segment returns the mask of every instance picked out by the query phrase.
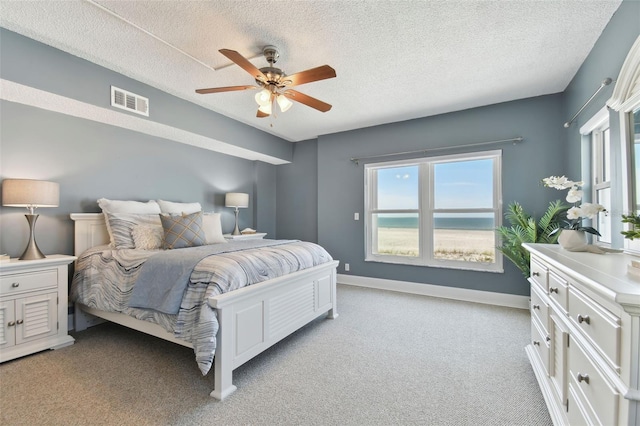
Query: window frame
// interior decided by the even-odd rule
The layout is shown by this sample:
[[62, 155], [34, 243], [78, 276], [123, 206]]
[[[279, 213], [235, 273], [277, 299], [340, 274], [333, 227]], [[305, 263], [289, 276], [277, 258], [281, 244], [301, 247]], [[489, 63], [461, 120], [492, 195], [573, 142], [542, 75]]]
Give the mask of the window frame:
[[[591, 151], [592, 177], [591, 186], [592, 190], [591, 199], [593, 203], [600, 203], [599, 195], [600, 191], [609, 190], [610, 194], [609, 204], [611, 203], [611, 176], [612, 172], [611, 151], [609, 148], [608, 156], [605, 155], [605, 133], [609, 132], [609, 144], [611, 144], [611, 131], [607, 115], [607, 119], [600, 123], [596, 128], [591, 131]], [[608, 223], [609, 232], [611, 235], [611, 217], [609, 213], [612, 207], [608, 206], [608, 213], [599, 213], [597, 219], [593, 220], [595, 229], [601, 230], [599, 224], [602, 215]], [[611, 241], [607, 241], [596, 235], [593, 236], [594, 242], [598, 245], [606, 247], [611, 247]], [[608, 169], [609, 180], [606, 179], [606, 172]]]
[[[502, 150], [491, 150], [399, 160], [365, 164], [364, 170], [365, 214], [365, 261], [467, 270], [504, 273], [502, 252], [494, 248], [495, 257], [493, 263], [438, 259], [434, 258], [433, 247], [433, 219], [437, 213], [493, 213], [494, 221], [494, 229], [502, 225]], [[435, 208], [434, 190], [435, 184], [435, 165], [446, 163], [493, 159], [492, 173], [493, 187], [492, 208]], [[418, 222], [419, 256], [386, 255], [374, 253], [374, 242], [377, 241], [374, 214], [417, 213], [419, 218]], [[418, 209], [380, 209], [377, 204], [378, 186], [377, 173], [380, 169], [401, 167], [406, 166], [418, 166]], [[495, 232], [495, 247], [500, 245], [499, 234]]]

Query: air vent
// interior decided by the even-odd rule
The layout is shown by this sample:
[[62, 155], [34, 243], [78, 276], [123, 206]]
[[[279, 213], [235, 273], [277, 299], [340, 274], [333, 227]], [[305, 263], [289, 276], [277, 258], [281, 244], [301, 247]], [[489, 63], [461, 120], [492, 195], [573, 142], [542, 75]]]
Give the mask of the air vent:
[[111, 86], [111, 105], [115, 107], [119, 108], [149, 117], [149, 106], [148, 99], [144, 97], [126, 91], [113, 86]]

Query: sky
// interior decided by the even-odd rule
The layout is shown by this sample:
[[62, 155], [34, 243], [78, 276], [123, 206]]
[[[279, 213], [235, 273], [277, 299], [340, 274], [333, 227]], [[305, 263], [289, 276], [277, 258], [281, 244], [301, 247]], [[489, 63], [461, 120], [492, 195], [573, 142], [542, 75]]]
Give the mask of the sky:
[[[435, 164], [435, 208], [493, 208], [493, 171], [491, 159], [476, 160], [441, 163]], [[382, 169], [378, 169], [378, 209], [418, 209], [418, 190], [419, 184], [418, 165]]]

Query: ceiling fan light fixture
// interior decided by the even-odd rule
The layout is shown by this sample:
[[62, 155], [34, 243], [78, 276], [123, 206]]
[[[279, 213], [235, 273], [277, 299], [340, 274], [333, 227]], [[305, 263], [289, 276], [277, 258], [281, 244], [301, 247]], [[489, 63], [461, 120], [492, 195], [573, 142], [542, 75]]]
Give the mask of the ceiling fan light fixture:
[[268, 89], [264, 89], [260, 91], [255, 95], [255, 99], [258, 105], [262, 107], [271, 104], [271, 93]]
[[280, 108], [281, 112], [285, 112], [290, 109], [293, 104], [287, 97], [281, 94], [277, 96], [276, 100]]
[[272, 111], [272, 106], [270, 102], [265, 105], [262, 105], [257, 109], [261, 112], [268, 115], [271, 115]]

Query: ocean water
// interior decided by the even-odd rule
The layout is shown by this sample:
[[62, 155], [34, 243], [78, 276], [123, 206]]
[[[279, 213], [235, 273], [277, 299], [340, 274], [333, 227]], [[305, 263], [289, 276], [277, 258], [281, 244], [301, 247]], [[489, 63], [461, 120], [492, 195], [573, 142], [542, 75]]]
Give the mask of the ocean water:
[[[451, 229], [474, 230], [493, 230], [495, 227], [493, 218], [483, 218], [471, 217], [467, 218], [455, 217], [440, 217], [435, 219], [435, 229]], [[389, 228], [418, 228], [418, 217], [378, 217], [378, 227]]]

